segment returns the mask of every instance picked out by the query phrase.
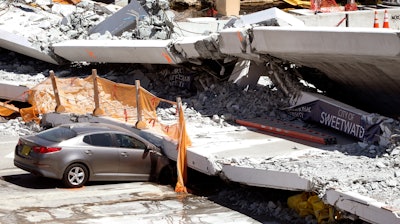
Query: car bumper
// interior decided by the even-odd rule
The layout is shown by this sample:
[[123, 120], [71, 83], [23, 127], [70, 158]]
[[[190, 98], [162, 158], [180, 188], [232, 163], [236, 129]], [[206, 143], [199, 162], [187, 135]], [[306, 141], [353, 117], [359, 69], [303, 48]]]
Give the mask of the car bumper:
[[14, 160], [14, 165], [19, 168], [23, 170], [31, 173], [37, 176], [41, 176], [56, 179], [61, 179], [61, 178], [50, 166], [43, 164], [36, 164], [33, 162], [29, 163], [31, 164], [24, 163], [15, 159]]

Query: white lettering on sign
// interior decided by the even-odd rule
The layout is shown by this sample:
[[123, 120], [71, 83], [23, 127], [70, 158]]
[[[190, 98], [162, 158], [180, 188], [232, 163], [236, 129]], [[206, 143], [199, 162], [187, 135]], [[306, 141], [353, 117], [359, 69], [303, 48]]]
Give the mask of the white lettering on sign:
[[341, 109], [339, 109], [338, 114], [339, 117], [350, 121], [354, 121], [353, 120], [355, 116], [356, 115], [352, 113]]
[[[325, 112], [321, 112], [320, 123], [351, 135], [361, 139], [362, 138], [364, 137], [365, 131], [363, 127], [355, 123], [348, 120], [342, 118], [342, 117], [329, 114]], [[340, 115], [344, 115], [346, 113], [342, 114]]]
[[291, 115], [295, 117], [302, 118], [303, 120], [304, 116], [304, 113], [311, 113], [311, 108], [312, 110], [311, 106], [302, 106], [300, 107], [295, 109], [295, 110], [290, 112]]
[[292, 116], [300, 118], [304, 118], [304, 113], [302, 112], [290, 112], [289, 114]]
[[190, 80], [191, 80], [190, 76], [182, 75], [174, 75], [170, 76], [170, 82], [169, 80], [170, 86], [177, 86], [182, 88], [183, 87], [188, 87], [190, 84]]
[[302, 112], [306, 112], [310, 113], [311, 111], [311, 107], [309, 106], [303, 106], [295, 109], [297, 110], [295, 111]]

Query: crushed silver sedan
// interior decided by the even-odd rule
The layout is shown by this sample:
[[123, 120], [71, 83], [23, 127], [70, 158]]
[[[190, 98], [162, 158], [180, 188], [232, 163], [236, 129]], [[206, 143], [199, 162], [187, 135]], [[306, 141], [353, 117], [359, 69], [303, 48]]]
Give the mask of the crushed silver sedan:
[[72, 188], [84, 186], [88, 181], [161, 181], [167, 183], [168, 179], [172, 177], [173, 170], [168, 158], [163, 155], [161, 149], [138, 135], [130, 131], [119, 126], [101, 123], [72, 123], [58, 126], [30, 136], [20, 137], [19, 141], [15, 149], [14, 164], [17, 167], [36, 175], [62, 180], [65, 185]]

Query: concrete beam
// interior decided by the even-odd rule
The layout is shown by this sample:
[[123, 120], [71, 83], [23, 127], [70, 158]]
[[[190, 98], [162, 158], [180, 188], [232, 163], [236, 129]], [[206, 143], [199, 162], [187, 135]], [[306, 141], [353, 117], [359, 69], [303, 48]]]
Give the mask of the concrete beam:
[[358, 194], [354, 192], [343, 192], [338, 189], [331, 189], [326, 191], [325, 199], [328, 203], [337, 207], [338, 208], [360, 217], [360, 219], [373, 223], [398, 224], [400, 221], [400, 211], [388, 208], [382, 203], [368, 197], [363, 196]]
[[71, 40], [69, 41], [61, 42], [53, 45], [55, 53], [61, 57], [73, 62], [75, 61], [118, 63], [140, 63], [163, 64], [177, 64], [182, 62], [181, 58], [169, 51], [169, 47], [172, 42], [171, 40]]
[[282, 55], [286, 54], [295, 55], [313, 54], [317, 55], [340, 55], [345, 56], [349, 55], [360, 56], [378, 56], [397, 57], [400, 53], [400, 39], [399, 37], [400, 31], [388, 29], [360, 28], [326, 27], [267, 27], [257, 27], [253, 29], [254, 37], [252, 44], [254, 51], [262, 54], [264, 53], [278, 55]]
[[230, 180], [239, 183], [245, 184], [249, 186], [253, 186], [271, 188], [288, 190], [299, 191], [312, 191], [312, 185], [311, 181], [302, 178], [297, 174], [278, 171], [257, 169], [255, 168], [237, 167], [229, 165], [224, 165], [222, 169], [223, 174]]

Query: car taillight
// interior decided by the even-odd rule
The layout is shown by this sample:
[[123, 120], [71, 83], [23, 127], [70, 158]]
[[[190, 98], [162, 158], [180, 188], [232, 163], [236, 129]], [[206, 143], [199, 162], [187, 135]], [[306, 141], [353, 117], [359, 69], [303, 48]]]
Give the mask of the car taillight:
[[52, 147], [38, 146], [34, 146], [33, 148], [32, 146], [32, 150], [35, 152], [40, 153], [47, 153], [60, 151], [62, 149], [59, 147]]

